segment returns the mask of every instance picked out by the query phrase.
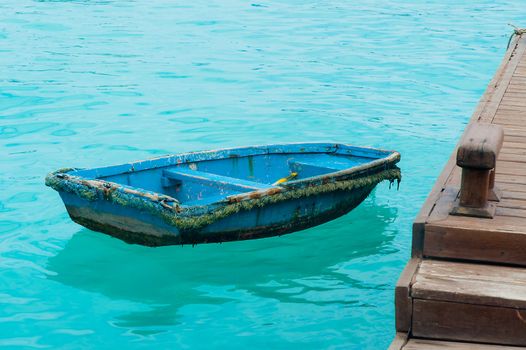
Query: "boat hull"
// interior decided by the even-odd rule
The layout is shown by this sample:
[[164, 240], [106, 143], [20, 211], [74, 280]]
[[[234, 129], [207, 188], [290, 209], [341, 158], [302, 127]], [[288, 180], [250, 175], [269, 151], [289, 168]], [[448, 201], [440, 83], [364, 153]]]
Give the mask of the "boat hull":
[[379, 183], [385, 180], [392, 182], [401, 180], [400, 170], [395, 165], [401, 157], [397, 152], [339, 144], [312, 143], [257, 146], [170, 155], [142, 161], [92, 169], [61, 169], [46, 176], [46, 184], [59, 192], [70, 216], [74, 221], [90, 229], [108, 234], [128, 242], [151, 246], [221, 242], [253, 239], [290, 233], [324, 223], [345, 214], [360, 204]]
[[127, 207], [117, 212], [114, 206], [109, 206], [104, 202], [96, 203], [80, 200], [73, 196], [63, 195], [67, 210], [73, 221], [89, 229], [107, 234], [120, 239], [128, 243], [150, 246], [180, 245], [206, 243], [215, 243], [263, 238], [286, 234], [316, 226], [335, 219], [349, 212], [359, 205], [370, 193], [375, 186], [367, 186], [357, 189], [336, 191], [304, 198], [271, 204], [264, 207], [256, 207], [250, 210], [236, 213], [199, 229], [181, 230], [169, 225], [146, 212]]

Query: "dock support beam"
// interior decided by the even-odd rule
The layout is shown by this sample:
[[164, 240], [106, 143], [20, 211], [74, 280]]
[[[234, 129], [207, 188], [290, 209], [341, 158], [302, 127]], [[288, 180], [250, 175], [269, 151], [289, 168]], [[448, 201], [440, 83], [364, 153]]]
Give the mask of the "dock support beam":
[[469, 128], [465, 136], [458, 149], [457, 156], [457, 165], [462, 168], [462, 174], [460, 194], [451, 212], [452, 215], [457, 215], [488, 218], [493, 218], [495, 211], [495, 203], [488, 203], [488, 200], [499, 201], [499, 195], [494, 185], [496, 161], [503, 142], [503, 128], [495, 124], [477, 123], [473, 123]]

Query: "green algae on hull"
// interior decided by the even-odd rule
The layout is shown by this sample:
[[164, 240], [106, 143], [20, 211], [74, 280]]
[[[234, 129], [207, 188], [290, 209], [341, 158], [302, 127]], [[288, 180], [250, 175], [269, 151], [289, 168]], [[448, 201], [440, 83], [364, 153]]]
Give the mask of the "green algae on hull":
[[[114, 183], [102, 180], [84, 180], [74, 176], [70, 176], [66, 173], [77, 169], [68, 168], [59, 170], [49, 174], [46, 178], [46, 185], [58, 191], [71, 193], [88, 201], [105, 200], [121, 206], [144, 210], [153, 215], [162, 218], [165, 223], [176, 227], [182, 231], [191, 231], [199, 229], [236, 213], [262, 207], [284, 201], [306, 197], [337, 191], [350, 191], [356, 188], [375, 186], [386, 179], [391, 183], [401, 181], [401, 171], [397, 166], [367, 176], [345, 180], [328, 182], [323, 184], [290, 189], [286, 187], [278, 187], [266, 193], [260, 194], [254, 198], [249, 198], [232, 202], [211, 210], [205, 214], [197, 214], [185, 207], [180, 205], [177, 200], [169, 196], [133, 189]], [[225, 201], [229, 200], [228, 196]]]

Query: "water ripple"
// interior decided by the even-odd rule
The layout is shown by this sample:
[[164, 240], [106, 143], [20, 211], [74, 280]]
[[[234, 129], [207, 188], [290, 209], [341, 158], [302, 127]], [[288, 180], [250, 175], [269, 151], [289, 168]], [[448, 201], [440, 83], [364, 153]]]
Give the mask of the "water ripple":
[[[503, 55], [509, 30], [507, 22], [526, 23], [522, 0], [433, 1], [272, 1], [256, 2], [201, 0], [179, 5], [169, 1], [24, 0], [0, 3], [1, 78], [0, 85], [0, 343], [4, 347], [74, 347], [179, 348], [239, 348], [306, 349], [335, 348], [384, 349], [393, 336], [393, 287], [409, 251], [411, 222]], [[403, 154], [404, 181], [398, 193], [383, 185], [355, 211], [333, 222], [293, 235], [255, 241], [194, 247], [147, 248], [129, 245], [79, 227], [70, 221], [58, 196], [42, 184], [45, 174], [60, 167], [87, 167], [114, 164], [169, 153], [235, 146], [299, 141], [330, 141], [397, 149]]]

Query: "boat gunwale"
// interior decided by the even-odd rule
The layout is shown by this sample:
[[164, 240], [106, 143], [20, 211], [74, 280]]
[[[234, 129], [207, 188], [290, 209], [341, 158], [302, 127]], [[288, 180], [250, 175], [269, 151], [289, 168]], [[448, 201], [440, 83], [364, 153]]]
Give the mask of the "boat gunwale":
[[[318, 186], [333, 181], [340, 181], [343, 179], [347, 179], [352, 175], [361, 175], [363, 172], [366, 177], [368, 171], [378, 168], [381, 170], [386, 170], [386, 164], [396, 164], [400, 159], [400, 154], [394, 150], [392, 153], [386, 157], [375, 160], [367, 163], [341, 170], [297, 180], [288, 181], [272, 188], [253, 191], [225, 197], [230, 202], [238, 202], [244, 200], [256, 198], [260, 198], [267, 195], [272, 195], [276, 193], [283, 192], [283, 190], [291, 190], [308, 186]], [[282, 189], [281, 191], [275, 191], [275, 187]], [[380, 168], [384, 165], [384, 169]]]
[[[338, 153], [339, 150], [348, 149], [351, 153], [342, 155], [352, 156], [354, 151], [370, 153], [370, 156], [362, 155], [357, 155], [357, 157], [376, 159], [382, 159], [394, 153], [400, 157], [399, 153], [395, 151], [363, 146], [354, 146], [349, 144], [322, 142], [314, 142], [310, 143], [300, 142], [290, 143], [266, 145], [259, 145], [225, 148], [221, 149], [198, 151], [175, 154], [170, 154], [127, 163], [94, 168], [90, 168], [74, 169], [78, 171], [89, 171], [106, 172], [93, 177], [99, 178], [148, 170], [196, 162], [233, 158], [242, 158], [252, 156], [257, 156], [275, 154], [301, 154], [318, 153], [331, 154]], [[295, 147], [300, 150], [290, 150], [282, 149], [285, 147]], [[302, 150], [301, 146], [314, 148], [310, 150]], [[123, 171], [123, 167], [128, 167], [124, 170]], [[241, 154], [233, 153], [237, 152]]]

